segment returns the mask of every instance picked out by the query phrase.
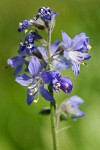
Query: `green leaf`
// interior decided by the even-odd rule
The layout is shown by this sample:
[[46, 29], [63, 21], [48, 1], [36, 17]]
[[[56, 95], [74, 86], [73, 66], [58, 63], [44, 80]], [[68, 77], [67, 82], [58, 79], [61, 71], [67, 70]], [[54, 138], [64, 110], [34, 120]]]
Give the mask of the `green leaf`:
[[50, 113], [50, 108], [48, 107], [44, 108], [42, 108], [39, 113], [41, 115], [49, 115]]

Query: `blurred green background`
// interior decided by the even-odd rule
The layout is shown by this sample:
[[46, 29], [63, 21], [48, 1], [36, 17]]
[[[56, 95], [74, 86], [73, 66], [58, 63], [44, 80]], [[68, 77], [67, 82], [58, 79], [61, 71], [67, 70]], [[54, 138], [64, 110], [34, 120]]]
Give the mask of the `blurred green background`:
[[[26, 100], [26, 89], [15, 82], [13, 75], [14, 70], [11, 68], [4, 70], [3, 67], [6, 66], [6, 60], [12, 56], [16, 56], [19, 45], [19, 41], [22, 36], [17, 30], [19, 22], [25, 19], [31, 18], [37, 13], [38, 9], [42, 6], [48, 6], [52, 8], [52, 10], [56, 11], [60, 14], [56, 19], [56, 27], [53, 33], [52, 38], [52, 42], [57, 39], [61, 40], [61, 30], [64, 30], [67, 34], [73, 38], [75, 35], [84, 32], [91, 38], [91, 42], [92, 47], [91, 54], [92, 58], [88, 62], [88, 66], [81, 66], [81, 72], [78, 77], [74, 76], [71, 70], [63, 72], [73, 80], [74, 86], [72, 93], [69, 96], [61, 92], [59, 95], [55, 95], [57, 101], [59, 105], [63, 99], [72, 95], [78, 95], [82, 97], [85, 101], [84, 105], [80, 108], [86, 113], [86, 116], [82, 118], [75, 122], [71, 122], [71, 126], [69, 129], [62, 132], [58, 134], [59, 144], [60, 150], [100, 150], [100, 1], [98, 0], [34, 0], [0, 0], [0, 150], [52, 150], [52, 142], [50, 130], [50, 121], [49, 116], [41, 117], [38, 113], [42, 107], [50, 106], [48, 105], [50, 104], [41, 98], [37, 104], [34, 103], [30, 106], [27, 105]], [[60, 127], [67, 125], [67, 122], [61, 123]]]

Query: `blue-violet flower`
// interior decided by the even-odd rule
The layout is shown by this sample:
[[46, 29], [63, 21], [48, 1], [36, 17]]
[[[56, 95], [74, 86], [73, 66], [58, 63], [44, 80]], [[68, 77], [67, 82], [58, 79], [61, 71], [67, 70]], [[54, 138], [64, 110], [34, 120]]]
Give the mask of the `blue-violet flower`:
[[74, 73], [75, 77], [76, 76], [79, 74], [80, 70], [80, 64], [86, 64], [85, 61], [86, 60], [90, 58], [90, 55], [87, 50], [89, 50], [90, 46], [89, 43], [89, 39], [90, 38], [86, 37], [85, 33], [81, 33], [77, 35], [72, 39], [64, 32], [62, 30], [62, 34], [63, 42], [65, 46], [64, 55], [67, 59], [67, 60], [71, 60], [72, 65], [72, 69]]
[[37, 20], [40, 16], [42, 19], [42, 20], [47, 21], [51, 21], [53, 17], [57, 16], [57, 13], [56, 12], [52, 12], [52, 10], [48, 7], [41, 7], [39, 10], [37, 16], [36, 14], [36, 18]]
[[29, 55], [31, 55], [35, 48], [36, 47], [34, 43], [35, 39], [35, 32], [31, 32], [26, 35], [24, 43], [23, 43], [21, 39], [20, 41], [20, 47], [18, 52], [19, 54], [24, 56]]
[[24, 44], [21, 39], [20, 41], [20, 46], [18, 51], [19, 55], [20, 56], [16, 56], [11, 58], [7, 60], [7, 64], [12, 67], [16, 69], [14, 73], [14, 75], [17, 75], [22, 69], [23, 64], [27, 65], [26, 66], [26, 70], [29, 70], [27, 68], [30, 58], [30, 57], [32, 54], [35, 48], [34, 42], [35, 38], [35, 33], [34, 32], [32, 33], [27, 34], [25, 39]]
[[19, 26], [18, 31], [21, 32], [24, 30], [28, 30], [27, 29], [31, 24], [30, 20], [23, 20], [20, 24], [19, 22]]
[[63, 112], [72, 117], [73, 120], [75, 120], [79, 117], [83, 117], [85, 115], [84, 112], [80, 111], [79, 108], [80, 105], [83, 104], [84, 100], [83, 102], [83, 99], [78, 96], [74, 95], [76, 96], [73, 96], [67, 99], [61, 103], [59, 110], [59, 112]]
[[68, 77], [61, 76], [59, 72], [53, 71], [46, 71], [48, 72], [43, 72], [41, 75], [43, 80], [45, 84], [50, 84], [55, 91], [58, 92], [60, 91], [61, 88], [65, 93], [69, 94], [72, 90], [73, 86], [73, 85], [71, 81]]
[[[58, 71], [68, 69], [70, 65], [69, 63], [65, 58], [58, 54], [56, 54], [56, 52], [59, 46], [60, 42], [61, 41], [58, 41], [54, 42], [54, 43], [50, 45], [50, 49], [51, 61], [51, 65], [53, 69]], [[38, 52], [42, 55], [43, 59], [47, 65], [49, 62], [48, 56], [46, 48], [42, 47], [37, 46], [39, 47], [37, 47], [37, 52]]]
[[44, 86], [44, 83], [42, 79], [40, 74], [41, 70], [41, 65], [37, 58], [36, 57], [32, 57], [32, 58], [29, 63], [28, 68], [31, 75], [32, 76], [29, 76], [25, 74], [21, 74], [16, 77], [16, 82], [17, 82], [22, 85], [24, 86], [28, 86], [27, 95], [27, 103], [30, 104], [33, 102], [35, 97], [37, 93], [40, 93], [42, 97], [45, 97], [43, 98], [49, 101], [54, 102], [54, 98], [53, 97]]

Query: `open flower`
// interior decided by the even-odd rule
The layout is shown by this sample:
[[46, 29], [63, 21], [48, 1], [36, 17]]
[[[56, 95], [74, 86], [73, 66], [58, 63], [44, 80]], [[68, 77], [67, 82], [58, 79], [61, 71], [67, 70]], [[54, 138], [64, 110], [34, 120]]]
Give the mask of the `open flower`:
[[[57, 71], [68, 69], [70, 65], [68, 61], [60, 55], [56, 53], [59, 47], [60, 43], [60, 41], [58, 41], [54, 42], [54, 43], [50, 45], [50, 51], [51, 61], [51, 65], [54, 70], [59, 70]], [[37, 47], [37, 52], [39, 52], [43, 58], [43, 59], [47, 65], [49, 62], [48, 56], [46, 48], [42, 47]]]
[[85, 115], [84, 112], [80, 111], [79, 108], [80, 105], [83, 104], [84, 100], [83, 102], [83, 99], [78, 96], [74, 95], [76, 96], [73, 96], [69, 98], [62, 102], [58, 111], [59, 113], [62, 112], [66, 113], [67, 115], [72, 117], [73, 120], [75, 120], [79, 117], [83, 117]]
[[86, 60], [90, 58], [90, 53], [89, 55], [88, 51], [90, 47], [89, 43], [89, 39], [90, 38], [86, 37], [85, 33], [81, 33], [77, 35], [72, 39], [64, 32], [62, 30], [62, 34], [63, 42], [65, 46], [64, 55], [67, 59], [67, 60], [71, 60], [72, 65], [72, 69], [74, 73], [75, 77], [76, 76], [79, 74], [80, 70], [80, 64], [86, 64], [85, 61]]
[[59, 72], [53, 71], [46, 71], [48, 72], [43, 72], [41, 75], [43, 80], [45, 84], [50, 84], [55, 91], [58, 92], [60, 91], [61, 88], [65, 93], [69, 94], [72, 90], [73, 86], [73, 85], [71, 81], [68, 77], [61, 76]]
[[36, 57], [32, 57], [32, 58], [29, 63], [28, 68], [31, 75], [32, 76], [29, 76], [25, 74], [21, 74], [16, 77], [16, 82], [17, 82], [22, 85], [24, 86], [28, 86], [27, 95], [27, 103], [30, 104], [34, 101], [34, 99], [38, 92], [39, 93], [40, 93], [42, 97], [45, 97], [43, 98], [49, 101], [54, 102], [54, 98], [53, 97], [44, 86], [44, 83], [42, 79], [40, 74], [41, 70], [41, 65], [37, 58]]

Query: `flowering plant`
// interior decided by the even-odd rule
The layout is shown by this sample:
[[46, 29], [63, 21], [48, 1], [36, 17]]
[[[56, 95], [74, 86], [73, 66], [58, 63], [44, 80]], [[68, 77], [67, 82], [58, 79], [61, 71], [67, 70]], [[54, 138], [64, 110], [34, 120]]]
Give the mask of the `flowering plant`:
[[[25, 37], [24, 42], [21, 38], [20, 43], [20, 44], [18, 52], [18, 56], [13, 57], [7, 60], [8, 65], [16, 69], [14, 73], [15, 77], [15, 81], [22, 85], [22, 86], [26, 86], [28, 87], [27, 94], [27, 101], [28, 105], [32, 104], [32, 101], [36, 103], [39, 99], [40, 95], [46, 100], [50, 102], [50, 108], [47, 108], [41, 109], [40, 114], [50, 114], [51, 116], [51, 124], [54, 150], [58, 150], [57, 143], [57, 130], [59, 122], [59, 120], [65, 120], [71, 118], [75, 120], [79, 117], [85, 116], [83, 112], [79, 110], [79, 106], [83, 103], [83, 101], [80, 97], [76, 96], [69, 97], [69, 98], [62, 102], [58, 109], [56, 106], [56, 102], [57, 103], [53, 95], [53, 92], [59, 93], [61, 89], [64, 93], [68, 94], [71, 93], [73, 88], [73, 84], [70, 78], [61, 75], [61, 71], [69, 69], [71, 67], [73, 72], [75, 76], [78, 76], [80, 72], [80, 66], [81, 64], [86, 65], [86, 61], [91, 57], [89, 53], [89, 51], [91, 47], [89, 44], [89, 37], [87, 37], [85, 33], [81, 33], [77, 35], [72, 39], [63, 31], [62, 32], [62, 41], [58, 40], [51, 44], [51, 35], [53, 30], [55, 26], [55, 19], [58, 14], [57, 12], [53, 12], [50, 8], [45, 7], [41, 7], [35, 17], [31, 19], [22, 21], [19, 25], [18, 31], [21, 32], [25, 31]], [[41, 30], [46, 31], [47, 35], [47, 40], [46, 40], [40, 35], [39, 30]], [[24, 72], [21, 75], [20, 72]]]

